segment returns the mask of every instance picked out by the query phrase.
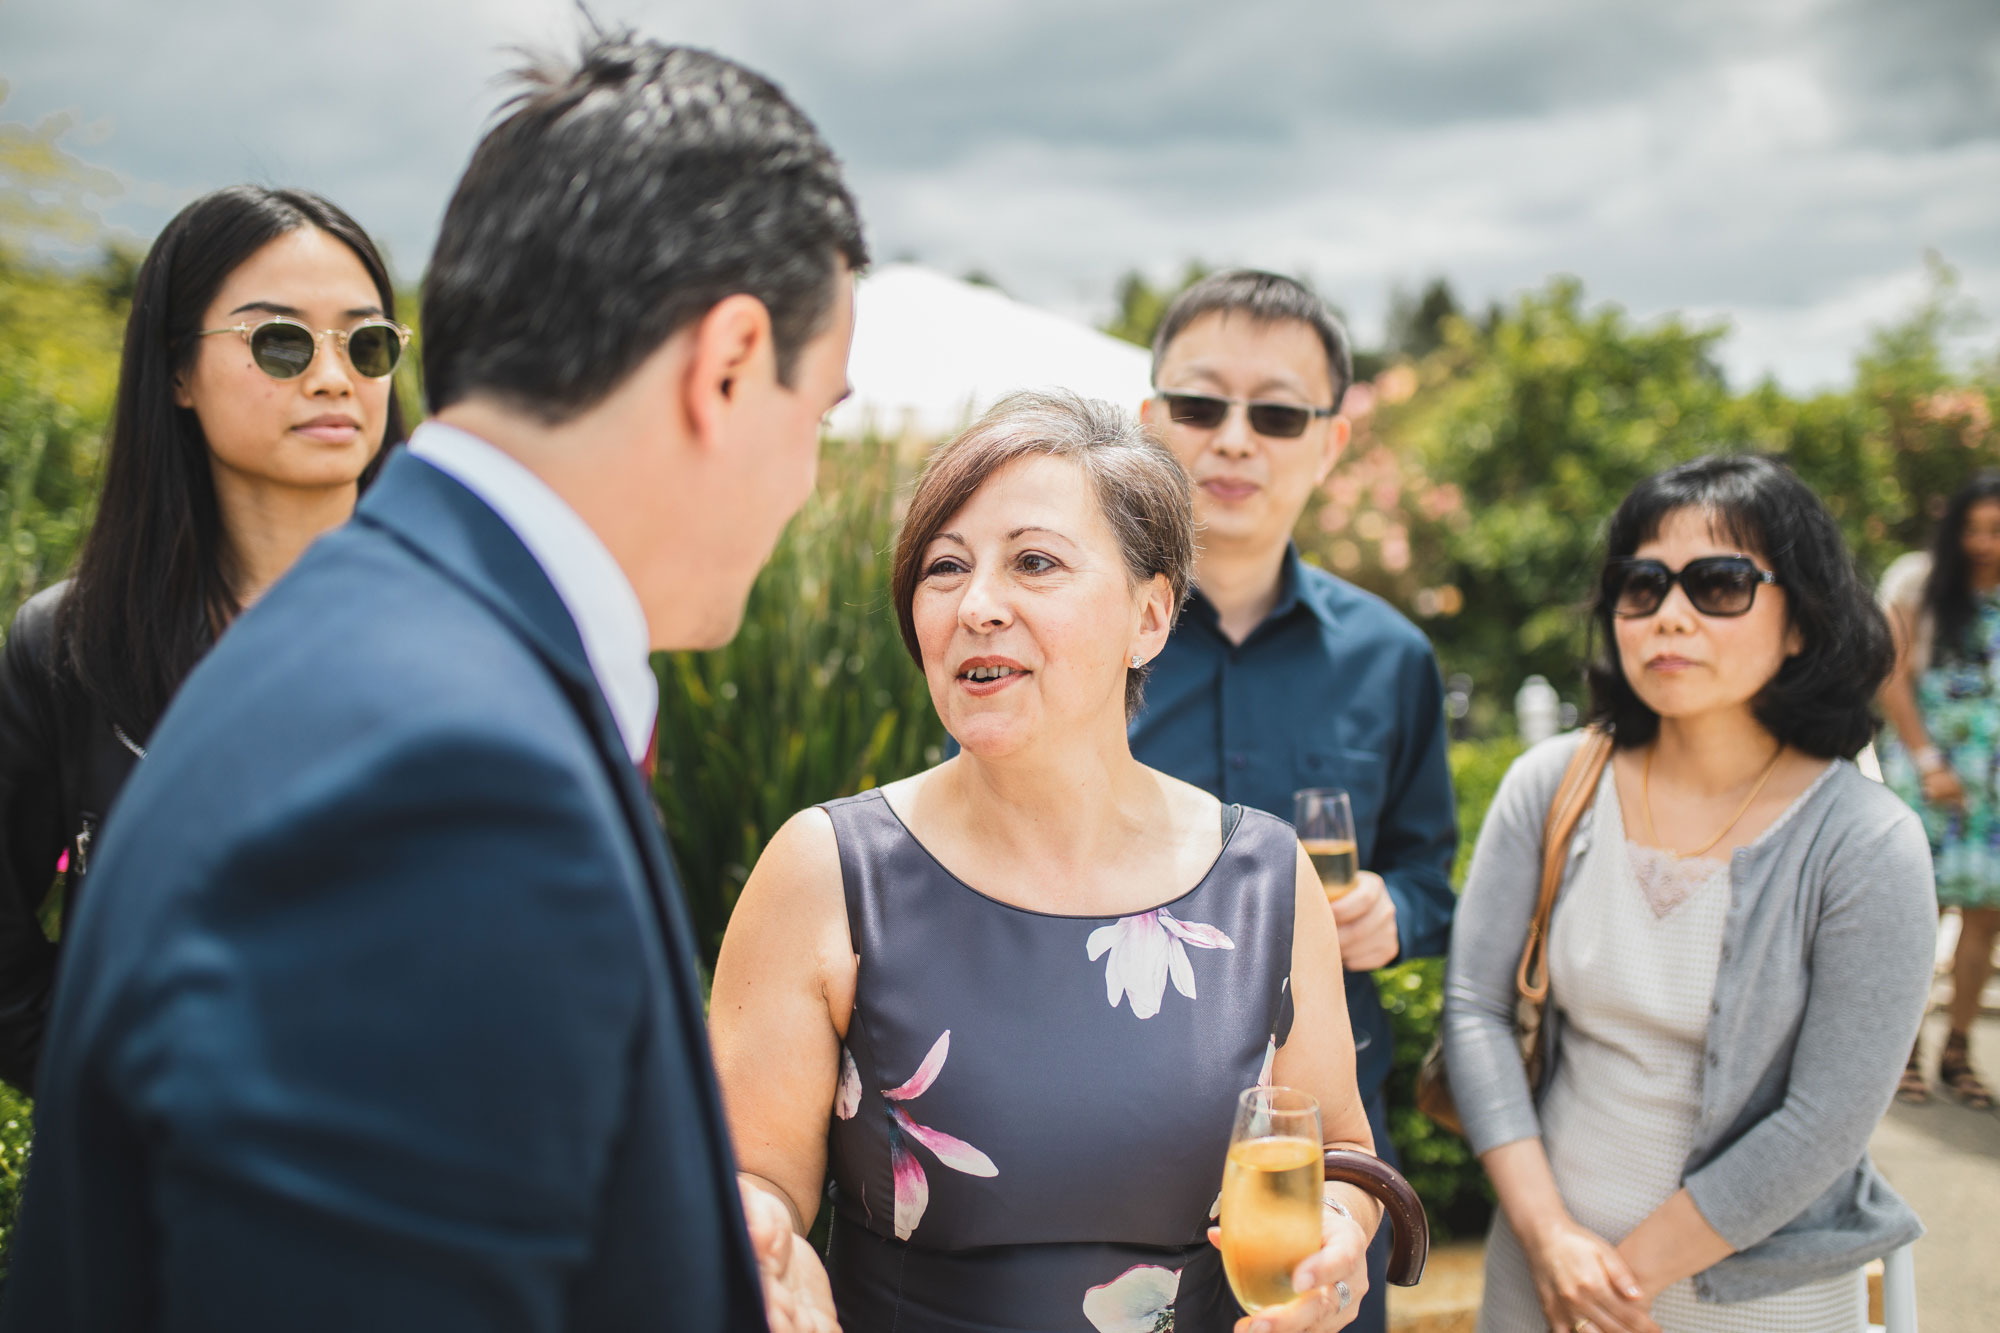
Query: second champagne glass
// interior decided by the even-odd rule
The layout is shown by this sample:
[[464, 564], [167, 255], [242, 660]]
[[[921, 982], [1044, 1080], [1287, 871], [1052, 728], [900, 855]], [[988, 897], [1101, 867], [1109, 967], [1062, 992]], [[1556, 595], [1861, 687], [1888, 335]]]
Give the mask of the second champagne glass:
[[1344, 789], [1312, 788], [1294, 792], [1295, 828], [1319, 876], [1323, 890], [1330, 903], [1354, 889], [1358, 882], [1358, 847], [1349, 795]]

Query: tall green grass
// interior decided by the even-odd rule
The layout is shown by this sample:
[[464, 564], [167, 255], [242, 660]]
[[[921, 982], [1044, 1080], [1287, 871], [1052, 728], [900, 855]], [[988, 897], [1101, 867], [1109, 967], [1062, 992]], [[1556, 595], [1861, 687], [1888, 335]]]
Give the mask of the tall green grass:
[[658, 659], [661, 705], [656, 791], [679, 864], [705, 961], [712, 963], [732, 906], [760, 851], [783, 822], [800, 809], [903, 777], [937, 761], [944, 738], [922, 677], [903, 647], [889, 593], [889, 557], [910, 470], [888, 441], [826, 444], [816, 494], [792, 522], [749, 598], [741, 631], [730, 645], [714, 652], [669, 654]]

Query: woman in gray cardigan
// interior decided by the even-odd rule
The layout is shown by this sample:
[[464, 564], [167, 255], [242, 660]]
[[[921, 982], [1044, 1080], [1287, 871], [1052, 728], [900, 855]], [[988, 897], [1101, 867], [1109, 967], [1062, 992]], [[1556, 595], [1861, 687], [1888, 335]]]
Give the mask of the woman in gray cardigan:
[[1502, 1203], [1489, 1240], [1481, 1331], [1857, 1333], [1866, 1326], [1862, 1264], [1920, 1235], [1920, 1222], [1870, 1165], [1866, 1141], [1888, 1104], [1927, 998], [1936, 918], [1928, 846], [1915, 814], [1848, 762], [1870, 736], [1869, 699], [1890, 665], [1889, 633], [1820, 500], [1781, 464], [1759, 457], [1708, 457], [1642, 481], [1612, 518], [1593, 622], [1602, 647], [1590, 673], [1592, 722], [1611, 731], [1616, 747], [1573, 838], [1550, 932], [1546, 1075], [1530, 1089], [1512, 1034], [1516, 967], [1541, 885], [1543, 823], [1579, 737], [1559, 737], [1531, 750], [1510, 769], [1482, 829], [1455, 928], [1446, 992], [1445, 1049], [1457, 1107]]

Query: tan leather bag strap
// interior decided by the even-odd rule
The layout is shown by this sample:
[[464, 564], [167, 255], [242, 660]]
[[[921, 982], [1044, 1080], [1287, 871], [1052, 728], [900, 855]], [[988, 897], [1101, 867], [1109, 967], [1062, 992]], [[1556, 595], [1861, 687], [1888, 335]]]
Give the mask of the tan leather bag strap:
[[1614, 747], [1610, 734], [1597, 728], [1590, 728], [1570, 761], [1549, 811], [1543, 842], [1543, 871], [1539, 897], [1517, 970], [1517, 989], [1521, 997], [1539, 1005], [1545, 1002], [1548, 993], [1547, 938], [1554, 904], [1568, 859], [1569, 842], [1577, 823], [1593, 801], [1605, 765]]

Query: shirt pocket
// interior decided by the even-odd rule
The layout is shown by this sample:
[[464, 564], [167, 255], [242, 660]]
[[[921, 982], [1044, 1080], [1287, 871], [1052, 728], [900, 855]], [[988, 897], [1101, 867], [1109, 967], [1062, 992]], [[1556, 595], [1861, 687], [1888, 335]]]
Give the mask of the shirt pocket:
[[1348, 792], [1356, 827], [1357, 839], [1364, 869], [1368, 862], [1387, 783], [1386, 762], [1378, 752], [1329, 744], [1319, 737], [1304, 737], [1299, 740], [1296, 767], [1302, 787], [1338, 788]]

